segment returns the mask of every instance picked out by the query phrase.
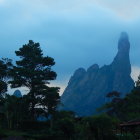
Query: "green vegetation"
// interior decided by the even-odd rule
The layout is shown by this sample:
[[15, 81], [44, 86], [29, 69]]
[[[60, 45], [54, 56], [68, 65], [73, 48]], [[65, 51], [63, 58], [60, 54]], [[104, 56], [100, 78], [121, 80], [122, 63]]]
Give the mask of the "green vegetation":
[[[134, 88], [131, 92], [132, 93], [127, 94], [127, 96], [123, 98], [120, 98], [119, 95], [121, 93], [113, 92], [108, 94], [108, 97], [113, 99], [112, 100], [111, 102], [106, 104], [101, 108], [98, 110], [107, 110], [106, 112], [111, 116], [117, 117], [119, 120], [124, 121], [128, 121], [140, 118], [140, 75], [138, 78], [138, 82], [137, 80], [136, 85]], [[113, 94], [116, 93], [118, 94]]]
[[[52, 67], [55, 63], [53, 58], [44, 56], [39, 44], [29, 40], [29, 43], [25, 45], [17, 51], [15, 53], [19, 58], [15, 65], [13, 65], [11, 59], [1, 59], [0, 62], [0, 137], [17, 136], [21, 136], [28, 140], [89, 140], [112, 140], [127, 139], [133, 140], [134, 138], [133, 134], [125, 135], [120, 135], [120, 131], [118, 134], [116, 131], [120, 122], [130, 120], [136, 118], [140, 118], [140, 76], [136, 83], [136, 87], [134, 87], [133, 91], [125, 97], [126, 98], [121, 99], [118, 92], [112, 92], [107, 95], [108, 98], [110, 98], [110, 102], [99, 109], [100, 111], [105, 110], [103, 114], [86, 117], [77, 117], [74, 112], [66, 111], [58, 111], [57, 107], [60, 102], [59, 89], [58, 87], [48, 87], [50, 80], [55, 80], [56, 74], [52, 69]], [[16, 96], [7, 94], [7, 88], [9, 84], [11, 88], [24, 87], [29, 89], [28, 94], [21, 97], [16, 97]], [[38, 117], [44, 117], [47, 119], [44, 121], [38, 121]]]

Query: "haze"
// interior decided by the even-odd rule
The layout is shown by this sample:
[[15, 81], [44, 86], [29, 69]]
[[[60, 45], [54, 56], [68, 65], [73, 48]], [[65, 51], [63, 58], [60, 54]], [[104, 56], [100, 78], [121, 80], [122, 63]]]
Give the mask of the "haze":
[[139, 59], [140, 47], [140, 1], [136, 0], [69, 0], [71, 1], [65, 0], [19, 0], [0, 0], [0, 15], [1, 19], [0, 26], [0, 48], [2, 48], [0, 54], [1, 57], [6, 57], [11, 58], [15, 60], [18, 59], [15, 55], [14, 51], [19, 49], [24, 44], [28, 43], [28, 40], [32, 40], [35, 42], [39, 42], [44, 53], [44, 55], [48, 55], [54, 58], [56, 62], [54, 69], [58, 75], [57, 80], [52, 82], [52, 85], [61, 87], [61, 93], [62, 93], [67, 84], [70, 77], [77, 68], [81, 67], [88, 68], [91, 64], [98, 63], [101, 67], [105, 64], [110, 64], [117, 52], [117, 44], [119, 36], [122, 31], [126, 31], [129, 35], [131, 45], [131, 49], [130, 56], [132, 67], [132, 77], [136, 80], [140, 72], [140, 63]]

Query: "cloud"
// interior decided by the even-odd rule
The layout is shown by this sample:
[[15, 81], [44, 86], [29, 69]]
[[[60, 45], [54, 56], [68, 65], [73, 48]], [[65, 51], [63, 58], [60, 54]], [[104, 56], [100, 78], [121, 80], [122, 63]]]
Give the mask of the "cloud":
[[18, 1], [20, 0], [0, 0], [0, 3], [4, 3], [4, 4], [6, 8], [10, 8], [14, 7], [15, 8], [14, 12], [17, 8], [18, 12], [14, 13], [22, 16], [19, 16], [27, 20], [35, 18], [36, 19], [44, 18], [44, 15], [47, 19], [47, 16], [49, 13], [59, 15], [57, 14], [67, 15], [71, 15], [75, 16], [75, 14], [83, 14], [87, 13], [88, 16], [89, 12], [99, 12], [97, 10], [107, 11], [115, 16], [120, 18], [120, 20], [131, 20], [135, 19], [140, 18], [140, 14], [139, 16], [140, 10], [140, 1], [136, 0], [52, 0], [24, 0]]
[[[122, 20], [132, 20], [136, 18], [140, 18], [140, 14], [139, 16], [140, 10], [140, 1], [136, 0], [70, 0], [72, 1], [66, 0], [46, 0], [36, 0], [34, 3], [34, 5], [39, 4], [40, 6], [42, 5], [46, 7], [47, 7], [47, 9], [51, 10], [51, 9], [56, 11], [59, 12], [73, 12], [77, 13], [81, 12], [82, 13], [88, 11], [90, 9], [101, 9], [102, 7], [102, 10], [111, 12], [117, 16]], [[30, 2], [34, 2], [31, 0], [30, 0]]]
[[[127, 31], [130, 36], [131, 48], [131, 61], [134, 66], [140, 65], [139, 60], [138, 61], [140, 49], [139, 47], [140, 43], [139, 37], [140, 35], [140, 21], [138, 20], [140, 17], [140, 2], [137, 0], [0, 0], [0, 15], [1, 19], [0, 26], [1, 31], [0, 34], [0, 47], [2, 48], [0, 54], [3, 57], [7, 56], [15, 59], [14, 51], [18, 49], [30, 39], [40, 43], [44, 53], [54, 58], [56, 62], [55, 71], [57, 72], [58, 76], [57, 82], [55, 82], [55, 85], [61, 86], [63, 90], [67, 83], [70, 76], [78, 67], [82, 67], [87, 68], [94, 63], [98, 63], [100, 66], [111, 63], [117, 51], [117, 42], [121, 31]], [[137, 68], [134, 68], [133, 75], [136, 75]], [[64, 77], [69, 77], [65, 81]]]
[[4, 4], [5, 0], [0, 0], [0, 5]]
[[136, 66], [132, 66], [132, 69], [131, 76], [134, 81], [137, 81], [138, 79], [139, 74], [140, 76], [140, 67]]
[[91, 0], [92, 3], [96, 3], [97, 4], [101, 7], [105, 8], [111, 11], [112, 13], [113, 11], [116, 15], [124, 20], [128, 20], [133, 19], [139, 17], [140, 7], [139, 9], [140, 5], [140, 1], [136, 0]]

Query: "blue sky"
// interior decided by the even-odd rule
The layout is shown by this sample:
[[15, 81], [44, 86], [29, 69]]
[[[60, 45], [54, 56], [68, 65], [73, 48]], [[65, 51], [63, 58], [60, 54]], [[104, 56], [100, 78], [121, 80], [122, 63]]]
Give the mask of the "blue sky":
[[52, 82], [52, 85], [59, 86], [61, 87], [61, 94], [67, 84], [70, 77], [77, 68], [81, 67], [88, 68], [91, 64], [98, 63], [101, 67], [105, 64], [110, 64], [117, 52], [117, 43], [119, 36], [122, 31], [126, 31], [129, 35], [131, 45], [131, 49], [130, 56], [132, 67], [133, 72], [132, 74], [135, 79], [140, 72], [140, 63], [139, 59], [140, 49], [140, 1], [136, 0], [0, 0], [0, 51], [0, 57], [7, 57], [11, 58], [15, 60], [18, 59], [15, 56], [14, 51], [19, 49], [22, 45], [27, 43], [29, 39], [40, 43], [42, 49], [45, 55], [49, 55], [55, 59], [56, 63], [55, 67], [53, 69], [57, 72], [58, 76], [56, 81]]

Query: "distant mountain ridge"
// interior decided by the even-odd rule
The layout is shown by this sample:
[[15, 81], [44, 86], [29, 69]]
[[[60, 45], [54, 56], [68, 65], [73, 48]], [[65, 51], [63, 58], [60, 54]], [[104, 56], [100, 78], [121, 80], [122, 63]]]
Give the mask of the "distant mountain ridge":
[[23, 97], [22, 96], [21, 91], [19, 90], [15, 90], [13, 94], [15, 96], [19, 98]]
[[93, 65], [86, 70], [84, 68], [80, 68], [75, 71], [68, 84], [62, 96], [61, 95], [61, 100], [63, 105], [62, 109], [67, 110], [71, 110], [82, 116], [95, 114], [97, 108], [106, 103], [108, 99], [106, 97], [107, 94], [112, 91], [117, 91], [121, 93], [121, 97], [123, 97], [132, 90], [134, 86], [134, 82], [130, 76], [131, 72], [131, 66], [129, 56], [130, 46], [129, 39], [127, 33], [123, 32], [122, 31], [120, 38], [118, 42], [118, 52], [112, 63], [109, 65], [104, 65], [103, 67], [99, 68], [100, 67], [96, 64]]

